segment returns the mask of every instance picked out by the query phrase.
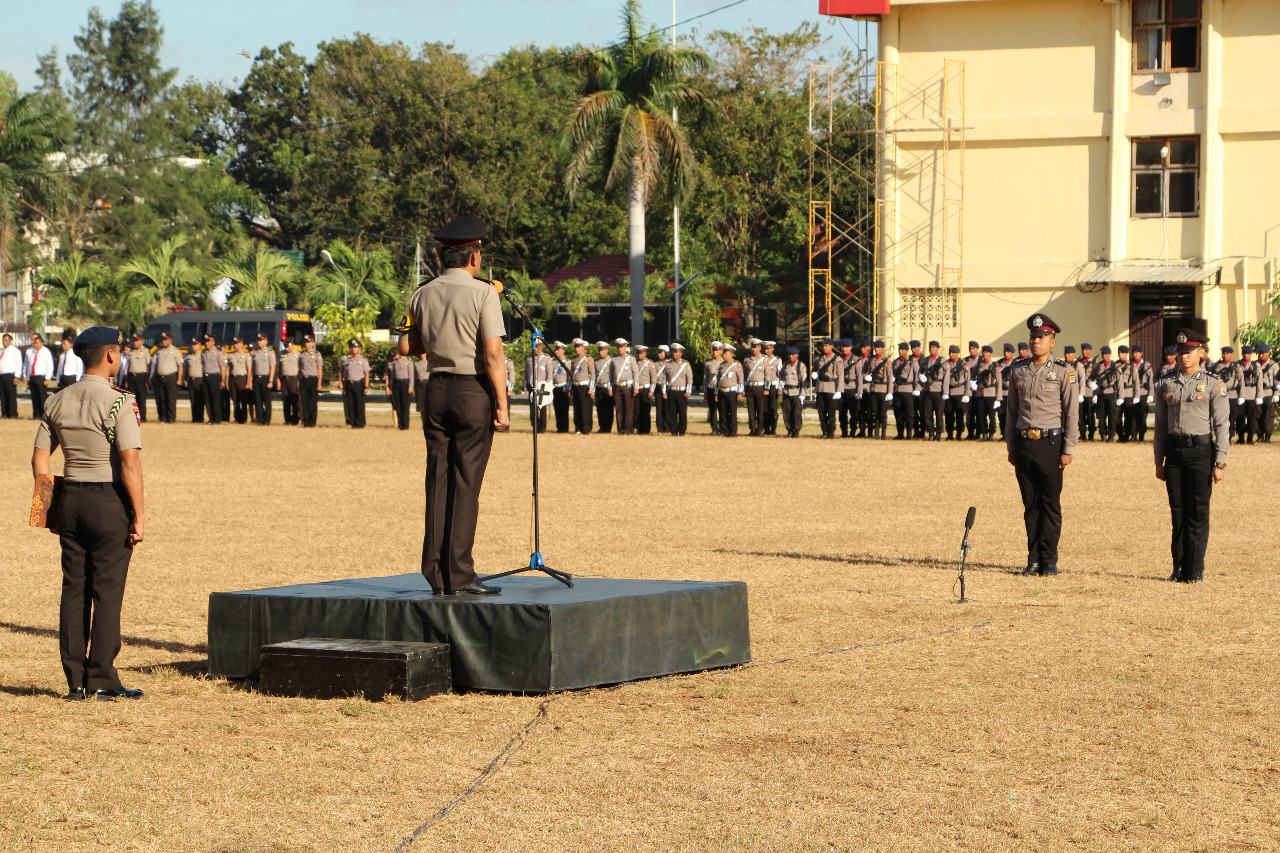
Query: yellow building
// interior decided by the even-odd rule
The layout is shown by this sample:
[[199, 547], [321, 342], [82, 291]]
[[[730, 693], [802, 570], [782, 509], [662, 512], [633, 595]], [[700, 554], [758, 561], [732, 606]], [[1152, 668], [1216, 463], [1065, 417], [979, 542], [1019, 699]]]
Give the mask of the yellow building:
[[[1025, 338], [1025, 317], [1042, 310], [1064, 326], [1060, 344], [1143, 342], [1150, 357], [1192, 316], [1204, 317], [1213, 346], [1225, 344], [1239, 325], [1276, 312], [1265, 300], [1280, 276], [1280, 95], [1275, 61], [1280, 54], [1280, 3], [1275, 0], [892, 0], [879, 21], [880, 156], [877, 332], [888, 339], [930, 338], [998, 344]], [[863, 0], [822, 0], [824, 12], [866, 13]]]

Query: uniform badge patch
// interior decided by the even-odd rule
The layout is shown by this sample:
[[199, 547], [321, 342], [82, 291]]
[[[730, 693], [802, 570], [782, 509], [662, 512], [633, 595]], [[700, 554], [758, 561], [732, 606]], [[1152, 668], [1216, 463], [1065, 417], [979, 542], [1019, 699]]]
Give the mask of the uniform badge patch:
[[1068, 370], [1067, 377], [1069, 384], [1074, 384], [1076, 380], [1076, 374], [1074, 370]]
[[138, 425], [140, 426], [142, 422], [138, 404], [137, 404], [136, 400], [132, 401], [132, 406]]
[[1206, 386], [1203, 382], [1196, 385], [1196, 391], [1201, 392], [1205, 390]]
[[1220, 392], [1220, 396], [1225, 398], [1227, 395], [1227, 390], [1225, 386], [1225, 385], [1221, 387]]
[[1167, 401], [1172, 401], [1173, 397], [1173, 393], [1166, 393], [1165, 396]]
[[1201, 394], [1196, 396], [1196, 400], [1199, 401], [1204, 401], [1205, 397]]
[[1048, 380], [1052, 381], [1056, 381], [1057, 377], [1056, 372], [1050, 371], [1047, 375]]

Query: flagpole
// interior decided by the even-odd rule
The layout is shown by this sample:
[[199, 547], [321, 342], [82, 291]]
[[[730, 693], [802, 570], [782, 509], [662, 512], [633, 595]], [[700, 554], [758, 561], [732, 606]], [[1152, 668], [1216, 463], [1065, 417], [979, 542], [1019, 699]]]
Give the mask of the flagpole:
[[[680, 298], [679, 289], [681, 281], [680, 274], [680, 226], [679, 205], [677, 201], [673, 206], [674, 282], [676, 289], [674, 296], [674, 339], [679, 339], [681, 335], [679, 324], [680, 310]], [[676, 47], [677, 41], [676, 25], [677, 21], [677, 0], [672, 0], [672, 48]], [[678, 125], [678, 107], [673, 106], [673, 123]]]

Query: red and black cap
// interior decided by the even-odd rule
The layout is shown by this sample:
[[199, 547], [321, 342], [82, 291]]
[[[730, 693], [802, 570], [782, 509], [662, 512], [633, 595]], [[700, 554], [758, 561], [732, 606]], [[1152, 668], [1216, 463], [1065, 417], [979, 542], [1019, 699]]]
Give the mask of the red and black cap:
[[487, 226], [482, 220], [473, 216], [464, 216], [452, 221], [435, 233], [434, 237], [444, 248], [451, 248], [468, 246], [473, 244], [478, 245], [487, 235]]
[[1041, 337], [1062, 332], [1060, 326], [1047, 315], [1042, 313], [1037, 313], [1028, 318], [1027, 325], [1030, 337]]
[[1207, 347], [1208, 341], [1207, 335], [1190, 327], [1179, 327], [1175, 334], [1175, 341], [1178, 352], [1186, 352], [1198, 348]]
[[160, 335], [162, 339], [166, 339], [173, 340], [173, 335], [169, 332], [164, 332]]

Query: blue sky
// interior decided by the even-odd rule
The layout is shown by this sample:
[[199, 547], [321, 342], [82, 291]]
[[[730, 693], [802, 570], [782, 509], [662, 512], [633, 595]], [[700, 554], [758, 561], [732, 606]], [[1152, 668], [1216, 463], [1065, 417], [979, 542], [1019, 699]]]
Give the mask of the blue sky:
[[[166, 31], [163, 59], [167, 67], [178, 67], [180, 81], [189, 77], [230, 83], [243, 77], [251, 65], [239, 52], [255, 55], [260, 48], [293, 41], [302, 54], [313, 57], [316, 43], [362, 31], [382, 41], [398, 40], [413, 44], [431, 41], [454, 42], [460, 50], [476, 58], [494, 57], [512, 46], [534, 42], [540, 45], [604, 44], [617, 35], [619, 0], [368, 0], [223, 0], [215, 4], [188, 0], [153, 0]], [[73, 38], [85, 23], [89, 9], [97, 4], [109, 20], [119, 11], [119, 0], [97, 2], [50, 0], [34, 3], [17, 0], [0, 0], [0, 69], [13, 75], [24, 90], [35, 84], [36, 56], [56, 45], [63, 58], [74, 49]], [[740, 30], [757, 25], [773, 31], [792, 30], [805, 21], [818, 21], [837, 44], [852, 45], [846, 31], [817, 13], [818, 0], [747, 0], [689, 25], [705, 31], [717, 29]], [[676, 0], [681, 21], [713, 10], [733, 0]], [[660, 26], [671, 24], [671, 0], [641, 0], [646, 17]], [[861, 25], [847, 23], [847, 33], [859, 34]]]

